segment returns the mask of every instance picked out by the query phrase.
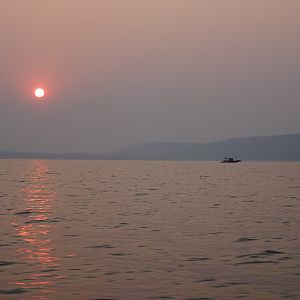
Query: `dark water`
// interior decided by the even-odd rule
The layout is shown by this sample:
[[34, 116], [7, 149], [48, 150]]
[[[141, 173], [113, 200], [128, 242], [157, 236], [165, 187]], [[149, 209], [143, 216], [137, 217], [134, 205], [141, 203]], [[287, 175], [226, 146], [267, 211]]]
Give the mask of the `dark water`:
[[300, 210], [300, 163], [245, 163], [230, 165], [213, 162], [176, 162], [70, 161], [22, 161], [6, 160], [0, 162], [0, 299], [190, 299], [300, 299]]

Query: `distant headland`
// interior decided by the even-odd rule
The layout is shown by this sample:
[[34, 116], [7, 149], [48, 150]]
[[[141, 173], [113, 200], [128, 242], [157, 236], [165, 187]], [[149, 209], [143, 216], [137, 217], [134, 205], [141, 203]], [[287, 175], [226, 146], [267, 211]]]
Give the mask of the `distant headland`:
[[0, 159], [66, 159], [101, 160], [219, 160], [225, 157], [236, 155], [243, 160], [257, 160], [280, 161], [300, 161], [300, 134], [284, 134], [286, 135], [264, 136], [258, 136], [242, 138], [229, 139], [211, 143], [191, 143], [165, 142], [143, 143], [130, 146], [114, 152], [101, 154], [75, 153], [58, 154], [31, 152], [20, 152], [0, 151]]

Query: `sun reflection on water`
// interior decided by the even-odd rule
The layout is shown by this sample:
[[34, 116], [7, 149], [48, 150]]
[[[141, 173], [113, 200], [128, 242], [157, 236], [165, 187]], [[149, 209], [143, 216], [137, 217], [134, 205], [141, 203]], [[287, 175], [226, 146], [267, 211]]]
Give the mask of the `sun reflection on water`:
[[56, 195], [53, 186], [49, 180], [48, 175], [48, 166], [46, 161], [33, 161], [31, 167], [29, 174], [28, 183], [24, 188], [25, 198], [24, 196], [25, 209], [22, 213], [24, 217], [22, 223], [17, 225], [16, 229], [23, 242], [18, 251], [23, 257], [26, 265], [26, 269], [30, 277], [23, 281], [15, 283], [20, 287], [28, 289], [38, 289], [42, 293], [34, 298], [38, 299], [48, 299], [48, 294], [55, 291], [51, 287], [54, 279], [60, 277], [56, 272], [58, 265], [58, 258], [53, 254], [55, 249], [53, 242], [51, 239], [51, 234], [56, 227], [56, 221], [53, 215], [52, 208], [54, 204]]

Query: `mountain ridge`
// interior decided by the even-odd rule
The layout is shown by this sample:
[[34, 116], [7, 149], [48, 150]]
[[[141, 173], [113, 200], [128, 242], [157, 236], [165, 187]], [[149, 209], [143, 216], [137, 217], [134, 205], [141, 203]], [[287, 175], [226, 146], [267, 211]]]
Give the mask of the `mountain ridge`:
[[192, 143], [170, 142], [155, 142], [135, 144], [110, 153], [97, 154], [81, 153], [71, 153], [59, 154], [32, 152], [0, 151], [0, 159], [68, 159], [113, 160], [219, 160], [224, 157], [233, 156], [237, 156], [242, 159], [247, 160], [267, 160], [300, 161], [300, 132], [293, 134], [286, 134], [267, 136], [256, 136], [237, 138], [226, 139], [210, 143]]

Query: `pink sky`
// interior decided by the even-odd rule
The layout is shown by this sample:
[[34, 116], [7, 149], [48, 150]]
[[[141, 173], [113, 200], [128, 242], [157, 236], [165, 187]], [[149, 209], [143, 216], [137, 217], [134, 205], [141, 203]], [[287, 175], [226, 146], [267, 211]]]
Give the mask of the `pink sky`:
[[[203, 142], [232, 137], [296, 132], [300, 131], [299, 111], [300, 29], [299, 18], [300, 2], [296, 0], [184, 0], [109, 0], [105, 1], [43, 0], [2, 0], [0, 6], [0, 102], [0, 149], [40, 151], [77, 151], [100, 152], [143, 141], [178, 141]], [[42, 105], [34, 100], [33, 91], [37, 85], [44, 85], [47, 90], [47, 97]]]

